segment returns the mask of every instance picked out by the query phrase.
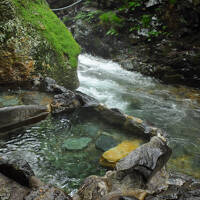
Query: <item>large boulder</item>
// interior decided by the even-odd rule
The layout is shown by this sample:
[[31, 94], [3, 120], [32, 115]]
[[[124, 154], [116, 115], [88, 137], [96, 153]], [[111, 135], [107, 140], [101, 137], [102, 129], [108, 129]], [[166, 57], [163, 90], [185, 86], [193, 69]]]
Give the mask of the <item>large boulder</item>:
[[8, 156], [3, 158], [0, 158], [0, 199], [11, 200], [66, 200], [72, 200], [72, 198], [61, 190], [55, 187], [50, 185], [44, 184], [41, 180], [34, 176], [34, 172], [32, 170], [30, 166], [26, 161], [19, 157], [12, 154]]
[[0, 19], [1, 17], [0, 28], [1, 32], [0, 37], [0, 84], [6, 84], [12, 82], [19, 82], [29, 80], [33, 78], [33, 75], [40, 73], [44, 75], [48, 74], [58, 81], [58, 83], [63, 85], [67, 88], [74, 89], [79, 86], [77, 75], [77, 57], [80, 52], [80, 48], [73, 38], [70, 32], [66, 28], [65, 26], [49, 8], [45, 0], [34, 1], [34, 0], [4, 0], [0, 2]]
[[117, 171], [131, 171], [135, 170], [142, 174], [148, 182], [155, 174], [157, 172], [165, 165], [169, 158], [171, 154], [171, 149], [167, 146], [166, 142], [162, 140], [163, 139], [156, 136], [155, 136], [151, 138], [150, 142], [146, 143], [139, 147], [135, 150], [130, 153], [124, 158], [119, 161], [116, 166]]
[[29, 178], [32, 176], [34, 176], [34, 172], [32, 170], [30, 166], [26, 161], [21, 158], [10, 155], [11, 156], [3, 157], [5, 158], [0, 158], [0, 173], [22, 185], [26, 187], [29, 187]]
[[0, 108], [0, 136], [1, 136], [9, 132], [26, 125], [38, 122], [46, 118], [49, 113], [50, 113], [50, 109], [49, 106], [31, 105], [21, 105], [17, 106], [13, 106]]
[[121, 159], [125, 157], [131, 152], [137, 148], [143, 142], [139, 140], [134, 140], [130, 141], [126, 140], [127, 141], [124, 141], [115, 147], [114, 147], [107, 151], [103, 153], [102, 157], [100, 159], [100, 164], [103, 166], [114, 168], [115, 167], [117, 162]]

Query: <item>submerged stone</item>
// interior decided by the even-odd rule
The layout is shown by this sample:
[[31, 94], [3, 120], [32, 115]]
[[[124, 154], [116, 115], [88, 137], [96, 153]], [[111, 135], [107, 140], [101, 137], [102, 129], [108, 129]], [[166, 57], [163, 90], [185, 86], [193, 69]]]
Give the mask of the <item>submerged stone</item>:
[[104, 134], [102, 134], [96, 141], [95, 145], [97, 149], [100, 149], [102, 151], [107, 151], [107, 150], [112, 148], [116, 146], [117, 145], [117, 141], [111, 136]]
[[120, 144], [113, 148], [105, 152], [100, 159], [100, 164], [106, 167], [110, 167], [114, 168], [115, 167], [117, 162], [121, 159], [128, 155], [128, 154], [134, 150], [138, 147], [139, 147], [142, 142], [141, 140], [135, 140], [131, 141], [124, 141]]
[[62, 147], [68, 150], [81, 150], [87, 147], [92, 140], [91, 138], [87, 137], [84, 137], [80, 138], [70, 138], [65, 141], [64, 142], [62, 146], [64, 146]]

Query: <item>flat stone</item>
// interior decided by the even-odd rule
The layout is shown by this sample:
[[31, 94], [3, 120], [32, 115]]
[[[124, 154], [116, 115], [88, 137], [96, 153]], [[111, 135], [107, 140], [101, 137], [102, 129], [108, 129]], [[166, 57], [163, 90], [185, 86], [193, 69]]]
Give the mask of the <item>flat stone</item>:
[[95, 145], [97, 149], [98, 149], [104, 152], [105, 151], [106, 151], [116, 146], [117, 145], [117, 141], [111, 136], [104, 134], [102, 134], [96, 141]]
[[81, 150], [87, 147], [92, 140], [91, 138], [87, 137], [83, 137], [79, 138], [70, 138], [65, 141], [64, 142], [62, 146], [64, 146], [62, 147], [68, 150]]
[[127, 156], [127, 155], [138, 147], [139, 147], [142, 142], [141, 140], [134, 140], [132, 141], [124, 141], [115, 147], [105, 152], [100, 159], [100, 163], [102, 166], [114, 168], [115, 167], [117, 162], [121, 159]]

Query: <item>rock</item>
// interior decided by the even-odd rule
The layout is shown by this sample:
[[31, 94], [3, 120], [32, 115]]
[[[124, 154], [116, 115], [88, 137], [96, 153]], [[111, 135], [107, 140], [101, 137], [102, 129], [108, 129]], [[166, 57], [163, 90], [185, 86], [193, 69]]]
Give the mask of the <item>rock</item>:
[[65, 93], [59, 94], [54, 96], [54, 99], [51, 105], [52, 113], [54, 114], [63, 113], [63, 112], [67, 113], [72, 111], [80, 107], [81, 105], [80, 101], [77, 99], [76, 94], [69, 90], [66, 90]]
[[0, 108], [0, 134], [2, 135], [10, 131], [26, 125], [38, 122], [46, 118], [50, 111], [49, 106], [28, 105], [27, 105], [23, 105], [19, 106], [16, 106]]
[[39, 1], [29, 0], [31, 1], [25, 1], [5, 0], [0, 2], [1, 23], [0, 28], [2, 31], [0, 37], [0, 84], [14, 83], [32, 80], [35, 77], [32, 75], [37, 75], [40, 73], [45, 76], [48, 74], [57, 80], [59, 84], [63, 84], [67, 88], [74, 89], [78, 87], [79, 83], [77, 75], [77, 66], [78, 56], [80, 52], [80, 48], [73, 38], [71, 34], [64, 25], [49, 8], [49, 7], [45, 0]]
[[101, 165], [106, 167], [110, 167], [114, 168], [115, 167], [117, 162], [121, 159], [128, 155], [129, 153], [139, 147], [142, 142], [139, 140], [135, 140], [131, 141], [124, 141], [115, 147], [105, 152], [100, 159], [100, 163]]
[[3, 200], [23, 200], [26, 195], [30, 192], [30, 189], [21, 185], [18, 183], [7, 177], [1, 173], [0, 174], [0, 199]]
[[107, 150], [112, 148], [117, 145], [117, 141], [111, 136], [107, 135], [103, 133], [96, 141], [95, 145], [97, 149], [99, 149], [104, 152], [104, 151], [108, 151]]
[[106, 179], [104, 178], [92, 175], [85, 179], [83, 184], [79, 189], [77, 193], [79, 197], [80, 200], [96, 200], [100, 199], [107, 194], [108, 194], [110, 188], [108, 188], [108, 184], [106, 183]]
[[143, 182], [142, 178], [143, 179], [140, 175], [134, 174], [131, 176], [127, 177], [126, 175], [122, 177], [119, 176], [116, 172], [117, 171], [108, 171], [104, 177], [100, 177], [92, 175], [85, 179], [83, 184], [79, 189], [76, 198], [72, 198], [75, 200], [77, 199], [86, 200], [95, 200], [99, 199], [104, 200], [109, 200], [113, 199], [120, 200], [124, 195], [124, 197], [128, 197], [134, 199], [138, 199], [142, 200], [146, 197], [147, 193], [144, 189], [139, 189], [136, 187], [140, 187]]
[[75, 93], [77, 98], [81, 103], [82, 107], [87, 107], [85, 108], [91, 107], [93, 108], [94, 106], [94, 108], [98, 106], [100, 104], [99, 101], [92, 97], [79, 91], [75, 91], [77, 92]]
[[52, 103], [53, 99], [52, 95], [40, 92], [34, 91], [27, 91], [29, 92], [25, 92], [20, 95], [21, 99], [21, 101], [24, 103], [22, 104], [29, 105], [50, 105]]
[[69, 90], [68, 91], [65, 87], [58, 85], [54, 79], [47, 77], [43, 79], [40, 82], [40, 90], [44, 91], [45, 92], [54, 93], [59, 94], [68, 92]]
[[150, 7], [155, 6], [163, 2], [161, 1], [163, 0], [149, 0], [149, 1], [145, 3], [145, 5], [147, 8]]
[[72, 198], [68, 195], [66, 194], [61, 190], [52, 186], [48, 185], [45, 185], [40, 187], [36, 190], [32, 190], [24, 199], [25, 200], [39, 200], [37, 199], [42, 200], [72, 200]]
[[80, 138], [70, 138], [65, 141], [64, 142], [62, 146], [64, 148], [68, 150], [81, 150], [87, 147], [92, 140], [92, 139], [87, 137], [84, 137]]
[[146, 179], [146, 180], [150, 180], [151, 177], [165, 165], [169, 158], [171, 154], [171, 150], [164, 141], [160, 138], [155, 136], [151, 138], [150, 142], [144, 144], [135, 150], [130, 153], [124, 158], [119, 161], [116, 166], [117, 171], [126, 171], [135, 170], [142, 174]]
[[0, 107], [14, 106], [17, 105], [21, 104], [20, 98], [19, 100], [16, 96], [12, 95], [8, 95], [0, 97]]
[[33, 189], [36, 189], [45, 185], [40, 179], [35, 176], [31, 176], [30, 178], [29, 176], [29, 187]]
[[29, 187], [29, 178], [32, 176], [34, 176], [34, 173], [29, 165], [26, 161], [21, 158], [14, 156], [8, 156], [4, 158], [0, 158], [0, 173], [4, 174], [6, 176], [15, 181], [23, 186]]

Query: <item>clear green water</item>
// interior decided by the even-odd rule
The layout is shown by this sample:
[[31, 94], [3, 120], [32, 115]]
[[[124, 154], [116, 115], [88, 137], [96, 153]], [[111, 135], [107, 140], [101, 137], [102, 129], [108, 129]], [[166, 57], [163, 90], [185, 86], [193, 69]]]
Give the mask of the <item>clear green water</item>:
[[[81, 84], [79, 90], [98, 99], [102, 103], [110, 107], [120, 108], [124, 113], [141, 118], [148, 123], [164, 129], [169, 134], [169, 145], [173, 148], [173, 153], [168, 165], [170, 169], [174, 169], [194, 176], [200, 178], [200, 94], [199, 90], [184, 87], [163, 85], [150, 78], [147, 78], [139, 74], [123, 70], [115, 63], [86, 55], [82, 55], [79, 59], [79, 77]], [[95, 148], [95, 142], [99, 135], [106, 131], [108, 135], [113, 136], [119, 143], [126, 139], [134, 139], [134, 136], [123, 133], [98, 121], [80, 121], [75, 113], [73, 116], [68, 116], [60, 118], [56, 118], [50, 117], [46, 120], [18, 132], [10, 138], [0, 140], [0, 155], [13, 153], [22, 156], [29, 162], [35, 173], [38, 176], [44, 181], [65, 189], [73, 190], [78, 188], [84, 178], [92, 174], [103, 175], [106, 170], [99, 165], [99, 159], [102, 153]], [[24, 95], [22, 91], [17, 97], [13, 93], [8, 95], [7, 99], [14, 99], [11, 102], [5, 101], [5, 94], [0, 94], [0, 106], [10, 105], [21, 104], [25, 102], [50, 102], [49, 97], [38, 94], [29, 93]], [[69, 138], [79, 138], [82, 137], [88, 137], [93, 140], [87, 147], [82, 150], [76, 151], [69, 151], [62, 147], [65, 140]]]
[[[119, 143], [128, 138], [131, 139], [135, 139], [136, 137], [121, 132], [98, 121], [79, 121], [76, 116], [67, 117], [57, 118], [51, 117], [26, 129], [19, 131], [11, 137], [6, 139], [2, 139], [1, 142], [0, 154], [14, 154], [22, 156], [26, 160], [28, 161], [37, 176], [41, 178], [45, 182], [56, 185], [61, 188], [70, 190], [71, 191], [78, 188], [83, 180], [90, 175], [104, 175], [107, 170], [99, 165], [99, 159], [103, 152], [95, 148], [95, 143], [99, 136], [104, 133], [111, 136]], [[87, 147], [81, 150], [72, 151], [70, 150], [66, 150], [63, 146], [64, 141], [70, 138], [80, 138], [83, 137], [90, 137], [92, 140]]]
[[81, 84], [79, 90], [98, 99], [102, 103], [106, 104], [110, 108], [115, 107], [120, 109], [125, 113], [142, 119], [149, 124], [159, 127], [166, 131], [169, 136], [169, 146], [172, 147], [173, 153], [169, 162], [168, 163], [169, 168], [177, 170], [194, 176], [200, 178], [200, 90], [181, 86], [175, 86], [162, 84], [152, 78], [146, 77], [138, 73], [130, 72], [122, 69], [118, 64], [111, 61], [102, 59], [88, 55], [81, 55], [79, 58], [79, 76]]

